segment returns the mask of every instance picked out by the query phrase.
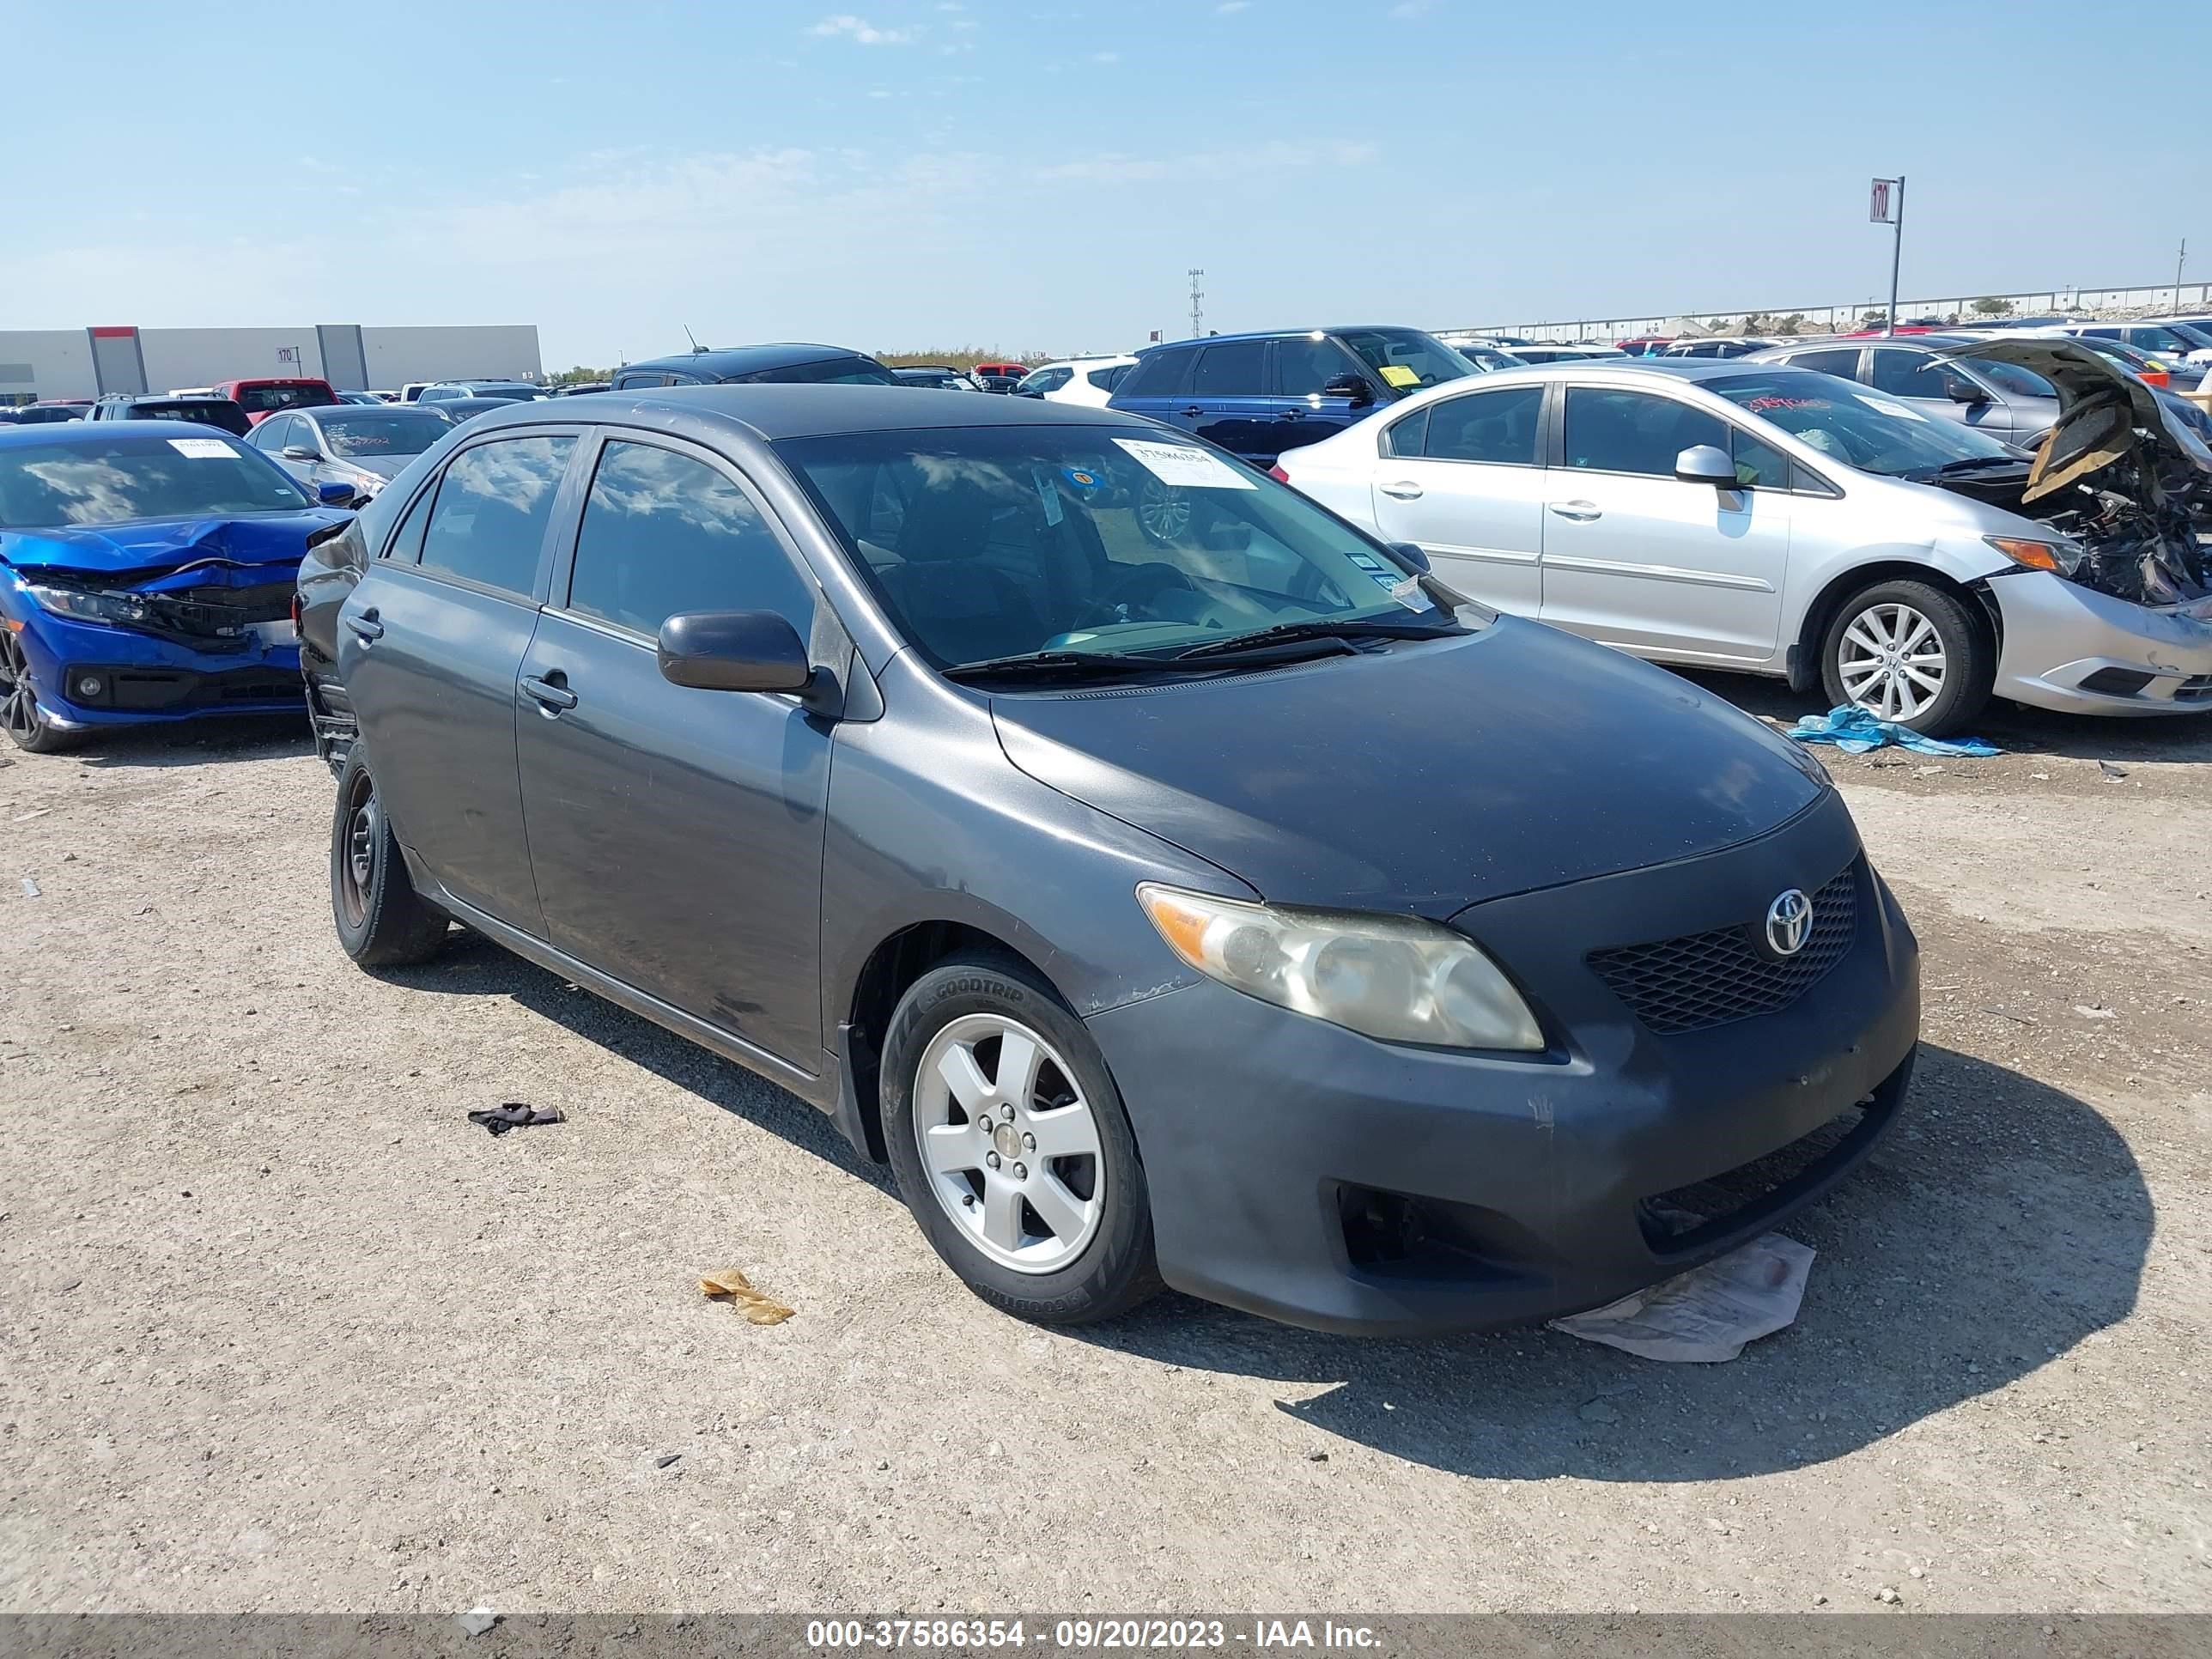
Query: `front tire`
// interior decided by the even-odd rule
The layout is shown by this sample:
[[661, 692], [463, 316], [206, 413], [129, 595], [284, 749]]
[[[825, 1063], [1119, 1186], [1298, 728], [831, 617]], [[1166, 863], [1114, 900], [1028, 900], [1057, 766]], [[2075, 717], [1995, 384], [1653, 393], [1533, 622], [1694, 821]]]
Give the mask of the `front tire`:
[[1822, 680], [1832, 707], [1851, 703], [1930, 737], [1953, 732], [1978, 716], [1988, 703], [1995, 679], [1996, 650], [1989, 629], [1959, 596], [1929, 583], [1902, 579], [1875, 583], [1846, 599], [1829, 624], [1821, 647]]
[[17, 749], [30, 754], [53, 754], [73, 745], [76, 735], [55, 726], [39, 702], [26, 652], [16, 629], [0, 618], [0, 726]]
[[422, 900], [414, 889], [399, 846], [385, 816], [365, 755], [356, 742], [339, 773], [331, 834], [331, 876], [333, 916], [341, 945], [357, 965], [370, 968], [418, 963], [435, 954], [447, 936], [448, 919]]
[[902, 997], [892, 1018], [881, 1065], [883, 1130], [901, 1191], [923, 1233], [944, 1261], [979, 1297], [1004, 1311], [1041, 1324], [1079, 1326], [1127, 1312], [1159, 1291], [1147, 1186], [1134, 1139], [1115, 1085], [1086, 1029], [1024, 965], [994, 954], [957, 957], [925, 974]]

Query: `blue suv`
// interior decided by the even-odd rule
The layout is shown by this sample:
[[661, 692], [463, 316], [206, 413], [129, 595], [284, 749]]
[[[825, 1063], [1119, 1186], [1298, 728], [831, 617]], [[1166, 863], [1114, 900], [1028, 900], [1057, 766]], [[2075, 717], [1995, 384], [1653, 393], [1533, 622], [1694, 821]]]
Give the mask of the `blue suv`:
[[1264, 469], [1284, 451], [1321, 441], [1375, 410], [1411, 392], [1474, 372], [1463, 358], [1424, 331], [1396, 326], [1353, 326], [1206, 337], [1164, 344], [1145, 350], [1114, 392], [1109, 407], [1176, 425]]

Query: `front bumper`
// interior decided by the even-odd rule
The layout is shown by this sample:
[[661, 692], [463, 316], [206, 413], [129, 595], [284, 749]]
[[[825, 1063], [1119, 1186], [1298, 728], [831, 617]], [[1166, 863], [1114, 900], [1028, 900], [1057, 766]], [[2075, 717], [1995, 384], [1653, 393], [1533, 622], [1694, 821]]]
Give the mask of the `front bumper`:
[[2003, 634], [1994, 691], [2016, 702], [2065, 712], [2129, 715], [2174, 714], [2212, 710], [2212, 600], [2170, 608], [2148, 608], [2075, 584], [2048, 572], [2023, 570], [1992, 577], [1986, 585], [1998, 609]]
[[202, 650], [142, 633], [33, 611], [17, 635], [26, 652], [40, 705], [52, 723], [66, 730], [182, 720], [225, 714], [282, 713], [299, 709], [304, 702], [296, 641], [286, 637], [289, 626], [262, 625], [266, 630], [230, 648]]
[[[1862, 1158], [1891, 1120], [1907, 1085], [1918, 1026], [1917, 946], [1893, 899], [1860, 855], [1848, 815], [1832, 794], [1782, 831], [1725, 854], [1482, 904], [1458, 919], [1520, 981], [1560, 1035], [1556, 1054], [1542, 1061], [1389, 1046], [1206, 982], [1096, 1015], [1088, 1022], [1120, 1086], [1144, 1155], [1162, 1275], [1176, 1289], [1294, 1324], [1346, 1334], [1402, 1334], [1520, 1323], [1600, 1305], [1735, 1247], [1816, 1198]], [[1583, 958], [1593, 947], [1689, 935], [1759, 916], [1783, 889], [1815, 887], [1848, 866], [1856, 872], [1853, 945], [1810, 989], [1778, 1011], [1670, 1037], [1652, 1034], [1610, 992]], [[1803, 1145], [1818, 1152], [1738, 1207], [1692, 1201], [1702, 1225], [1669, 1222], [1677, 1195]]]

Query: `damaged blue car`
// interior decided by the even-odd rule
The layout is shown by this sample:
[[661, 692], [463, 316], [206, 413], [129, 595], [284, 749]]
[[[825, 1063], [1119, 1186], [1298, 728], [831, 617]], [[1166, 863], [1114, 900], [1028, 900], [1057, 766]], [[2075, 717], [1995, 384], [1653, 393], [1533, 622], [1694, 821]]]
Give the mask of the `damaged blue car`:
[[193, 422], [147, 422], [0, 429], [0, 725], [18, 749], [51, 753], [97, 727], [300, 709], [303, 702], [291, 598], [303, 553], [350, 520], [351, 486], [323, 485], [319, 501], [267, 458], [220, 431]]

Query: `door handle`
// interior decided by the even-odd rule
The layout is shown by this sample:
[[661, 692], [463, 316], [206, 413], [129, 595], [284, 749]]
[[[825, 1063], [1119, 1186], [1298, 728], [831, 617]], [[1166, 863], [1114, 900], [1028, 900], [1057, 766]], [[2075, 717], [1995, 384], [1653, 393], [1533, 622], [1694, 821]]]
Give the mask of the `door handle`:
[[1289, 422], [1296, 421], [1304, 417], [1306, 411], [1296, 409], [1289, 409], [1279, 412], [1275, 417], [1278, 421]]
[[376, 610], [372, 608], [356, 617], [349, 617], [345, 619], [348, 628], [364, 642], [370, 642], [382, 637], [385, 630]]
[[1586, 501], [1549, 503], [1549, 511], [1554, 514], [1577, 522], [1585, 522], [1600, 519], [1602, 512], [1592, 502]]
[[541, 705], [541, 711], [550, 718], [577, 707], [578, 696], [562, 683], [560, 670], [546, 677], [525, 676], [520, 683], [524, 692]]
[[1411, 501], [1421, 498], [1425, 492], [1419, 483], [1408, 480], [1403, 480], [1376, 486], [1382, 493], [1399, 500]]
[[1203, 406], [1193, 405], [1185, 408], [1181, 412], [1185, 417], [1196, 418], [1201, 416], [1205, 412]]

